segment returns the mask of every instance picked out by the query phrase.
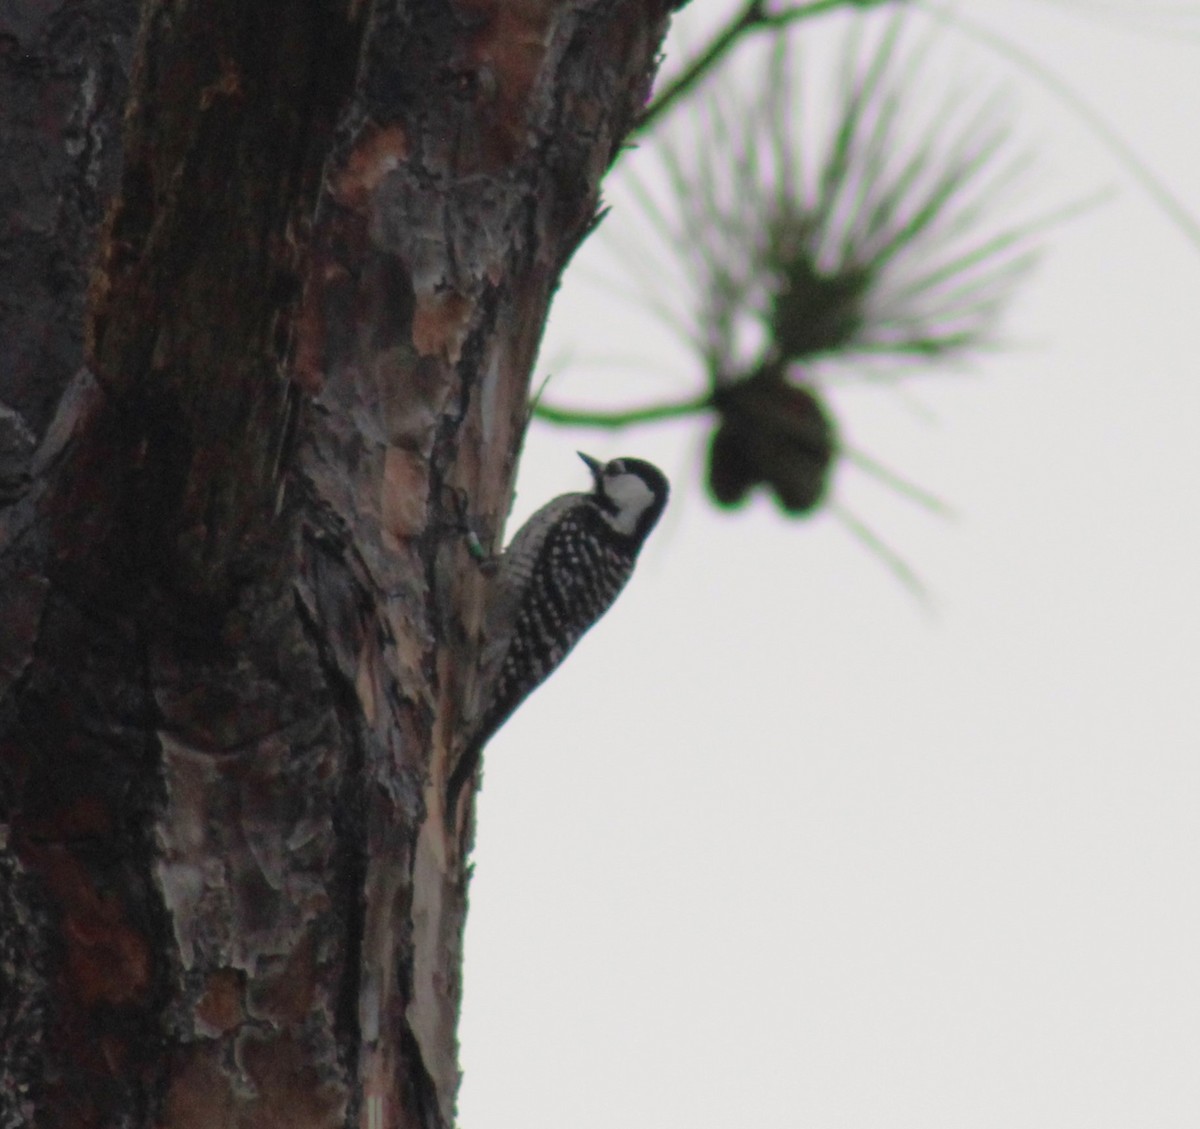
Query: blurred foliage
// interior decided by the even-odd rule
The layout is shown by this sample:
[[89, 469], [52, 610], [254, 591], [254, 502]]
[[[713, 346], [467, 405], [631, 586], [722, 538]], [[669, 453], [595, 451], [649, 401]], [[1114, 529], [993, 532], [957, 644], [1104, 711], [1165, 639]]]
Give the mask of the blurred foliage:
[[[657, 129], [617, 171], [615, 187], [629, 194], [695, 285], [683, 323], [706, 387], [674, 401], [615, 412], [589, 412], [538, 402], [533, 416], [552, 423], [611, 428], [688, 415], [705, 417], [710, 434], [706, 477], [710, 495], [720, 507], [739, 506], [758, 488], [766, 489], [788, 515], [807, 515], [827, 504], [835, 460], [847, 457], [925, 506], [941, 508], [937, 501], [841, 442], [822, 384], [834, 372], [878, 378], [881, 369], [922, 370], [991, 345], [999, 316], [1033, 258], [1039, 223], [1004, 223], [1015, 182], [1028, 163], [1015, 145], [1003, 98], [974, 84], [937, 96], [930, 36], [909, 45], [905, 15], [896, 11], [854, 16], [842, 48], [834, 117], [824, 129], [802, 128], [804, 101], [799, 85], [800, 37], [780, 22], [749, 92], [726, 69], [716, 71], [682, 103], [678, 129]], [[905, 566], [855, 518], [847, 521], [910, 584], [916, 582]], [[739, 18], [767, 18], [764, 5], [749, 5]], [[811, 15], [840, 5], [812, 4], [797, 10]]]

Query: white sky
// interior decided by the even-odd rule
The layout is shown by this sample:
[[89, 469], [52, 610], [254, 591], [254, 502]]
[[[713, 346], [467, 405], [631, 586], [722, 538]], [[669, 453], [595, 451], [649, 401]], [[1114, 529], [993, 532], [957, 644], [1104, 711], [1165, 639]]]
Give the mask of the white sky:
[[[878, 386], [838, 398], [839, 419], [850, 441], [954, 504], [958, 521], [933, 518], [851, 468], [838, 475], [837, 494], [900, 551], [935, 595], [930, 617], [833, 517], [789, 523], [764, 500], [731, 517], [712, 510], [699, 481], [705, 429], [696, 420], [618, 434], [532, 429], [510, 530], [549, 496], [587, 483], [573, 450], [653, 458], [673, 477], [674, 501], [621, 602], [490, 745], [481, 800], [467, 949], [461, 1118], [464, 1129], [1001, 1129], [1193, 1129], [1200, 1124], [1200, 527], [1200, 249], [1188, 243], [1074, 115], [1010, 65], [951, 34], [944, 47], [1017, 91], [1020, 133], [1036, 145], [1047, 203], [1112, 184], [1116, 200], [1055, 232], [1041, 267], [1019, 292], [1006, 323], [1009, 353], [908, 384], [923, 412]], [[1197, 5], [983, 0], [968, 7], [1049, 65], [1089, 101], [1200, 216], [1200, 17]], [[560, 403], [646, 402], [698, 386], [690, 355], [632, 308], [581, 280], [596, 240], [569, 271], [539, 366], [559, 373], [546, 396]], [[641, 373], [585, 368], [582, 361], [616, 351], [645, 357]], [[729, 0], [694, 0], [692, 21], [718, 19]]]

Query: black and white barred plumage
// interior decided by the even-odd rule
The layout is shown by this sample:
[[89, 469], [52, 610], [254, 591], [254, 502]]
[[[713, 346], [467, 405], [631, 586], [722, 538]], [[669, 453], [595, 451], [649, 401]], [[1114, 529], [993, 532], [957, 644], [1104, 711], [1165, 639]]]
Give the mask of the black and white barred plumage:
[[655, 466], [636, 458], [620, 458], [604, 464], [581, 453], [595, 480], [592, 492], [562, 495], [543, 507], [520, 529], [498, 563], [488, 607], [482, 703], [467, 742], [447, 784], [446, 809], [452, 816], [460, 790], [476, 769], [483, 746], [531, 692], [549, 676], [591, 626], [608, 610], [631, 576], [640, 548], [663, 512], [669, 494], [668, 480]]

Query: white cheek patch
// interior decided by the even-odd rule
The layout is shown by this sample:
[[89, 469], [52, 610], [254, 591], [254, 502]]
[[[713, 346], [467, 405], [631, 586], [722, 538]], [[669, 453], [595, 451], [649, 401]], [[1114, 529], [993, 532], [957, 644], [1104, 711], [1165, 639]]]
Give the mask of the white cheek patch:
[[604, 491], [608, 498], [618, 506], [617, 513], [604, 515], [607, 522], [621, 535], [632, 535], [644, 513], [653, 505], [656, 499], [654, 493], [640, 476], [629, 472], [605, 479]]

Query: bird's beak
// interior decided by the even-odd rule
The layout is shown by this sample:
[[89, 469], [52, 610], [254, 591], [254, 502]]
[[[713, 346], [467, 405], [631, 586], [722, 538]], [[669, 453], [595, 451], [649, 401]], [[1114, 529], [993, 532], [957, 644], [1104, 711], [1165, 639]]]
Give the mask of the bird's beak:
[[577, 452], [580, 458], [585, 462], [592, 474], [597, 486], [599, 486], [603, 477], [603, 463], [596, 459], [582, 452]]

